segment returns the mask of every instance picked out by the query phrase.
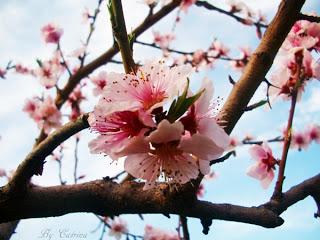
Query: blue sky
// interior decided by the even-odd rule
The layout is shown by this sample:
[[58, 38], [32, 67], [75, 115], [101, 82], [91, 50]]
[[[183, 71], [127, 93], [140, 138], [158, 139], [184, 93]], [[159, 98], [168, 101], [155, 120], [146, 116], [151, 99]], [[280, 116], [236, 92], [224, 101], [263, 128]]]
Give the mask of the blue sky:
[[[81, 0], [57, 0], [47, 1], [27, 0], [29, 1], [13, 0], [9, 1], [0, 1], [0, 50], [1, 54], [0, 67], [5, 66], [8, 61], [22, 62], [28, 66], [36, 66], [35, 58], [49, 58], [54, 47], [43, 43], [39, 29], [48, 22], [55, 22], [64, 28], [62, 47], [70, 52], [80, 46], [80, 39], [84, 40], [88, 29], [86, 25], [81, 24], [81, 14], [85, 6], [92, 10], [97, 1]], [[34, 138], [38, 135], [38, 128], [27, 115], [21, 111], [25, 99], [42, 93], [42, 89], [36, 79], [9, 74], [6, 80], [0, 80], [0, 95], [2, 102], [0, 110], [0, 167], [9, 170], [15, 169], [32, 147]], [[196, 219], [189, 219], [189, 225], [192, 239], [223, 239], [240, 240], [281, 238], [317, 240], [320, 233], [319, 220], [312, 218], [316, 208], [312, 199], [308, 198], [292, 207], [282, 215], [286, 222], [280, 227], [272, 230], [245, 224], [221, 221], [215, 221], [208, 236], [203, 236], [200, 221]], [[176, 29], [177, 38], [171, 47], [184, 50], [206, 49], [215, 37], [232, 49], [232, 56], [238, 56], [238, 46], [249, 45], [253, 50], [258, 44], [254, 28], [243, 26], [229, 18], [197, 7], [191, 7], [187, 15], [181, 14], [181, 22]], [[257, 181], [246, 176], [245, 171], [252, 163], [246, 147], [242, 147], [237, 150], [237, 156], [222, 164], [213, 167], [219, 178], [206, 182], [206, 200], [219, 203], [225, 202], [250, 206], [261, 204], [268, 200], [272, 192], [272, 187], [264, 191]], [[22, 220], [12, 240], [37, 239], [42, 230], [49, 229], [54, 232], [64, 229], [88, 234], [87, 239], [97, 239], [101, 232], [89, 233], [98, 223], [97, 219], [91, 214], [78, 213], [54, 218]], [[275, 102], [272, 111], [263, 108], [247, 113], [242, 117], [233, 134], [241, 137], [249, 133], [262, 139], [279, 135], [281, 127], [286, 121], [289, 107], [288, 102]], [[286, 179], [284, 188], [286, 189], [320, 172], [319, 153], [319, 145], [312, 144], [307, 151], [291, 151], [288, 160]], [[95, 136], [86, 129], [81, 135], [79, 156], [80, 160], [79, 173], [87, 174], [85, 181], [97, 179], [107, 175], [113, 175], [121, 170], [123, 164], [113, 165], [104, 157], [89, 154], [87, 143]], [[320, 123], [320, 82], [314, 82], [307, 87], [306, 92], [298, 106], [294, 126], [298, 129], [303, 129], [305, 125], [311, 122]], [[231, 88], [227, 78], [230, 73], [236, 81], [240, 74], [232, 71], [227, 63], [218, 63], [213, 70], [201, 72], [192, 76], [192, 88], [196, 89], [201, 79], [206, 76], [213, 80], [215, 85], [215, 95], [226, 98]], [[112, 44], [112, 35], [106, 10], [104, 7], [91, 45], [89, 59], [93, 59]], [[177, 216], [168, 219], [161, 215], [157, 216], [145, 215], [145, 221], [141, 221], [138, 216], [124, 216], [127, 221], [131, 232], [141, 234], [146, 223], [162, 228], [173, 230], [177, 227]], [[123, 0], [128, 29], [133, 29], [144, 17], [148, 9], [138, 0]], [[33, 179], [35, 183], [43, 185], [58, 185], [57, 164], [49, 159], [45, 166], [44, 175]], [[67, 147], [63, 161], [63, 178], [72, 184], [73, 152], [73, 144], [75, 140], [72, 138], [65, 143]], [[270, 20], [277, 8], [279, 1], [249, 0], [245, 2], [254, 9], [261, 9]], [[144, 47], [136, 46], [134, 52], [136, 60], [161, 57], [161, 52]], [[176, 11], [165, 20], [161, 21], [151, 29], [169, 33], [176, 14]], [[320, 3], [316, 0], [310, 0], [305, 4], [304, 12], [316, 12], [320, 15]], [[255, 95], [253, 101], [262, 99], [265, 95], [265, 87], [261, 86]], [[121, 66], [110, 64], [102, 68], [108, 71], [122, 71]], [[85, 104], [85, 111], [91, 111], [97, 99], [89, 97], [91, 101]], [[149, 31], [139, 39], [151, 42], [152, 33]], [[277, 143], [271, 146], [278, 157], [281, 149]], [[211, 1], [218, 6], [225, 6], [221, 0]], [[90, 87], [86, 95], [91, 95]], [[0, 180], [0, 185], [4, 184], [4, 180]]]

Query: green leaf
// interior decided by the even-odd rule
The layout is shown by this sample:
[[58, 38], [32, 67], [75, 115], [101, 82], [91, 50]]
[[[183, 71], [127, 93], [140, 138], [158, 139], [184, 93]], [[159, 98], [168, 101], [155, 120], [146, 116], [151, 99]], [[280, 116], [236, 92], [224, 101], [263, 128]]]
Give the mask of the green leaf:
[[199, 92], [196, 94], [190, 97], [187, 97], [188, 90], [189, 86], [189, 79], [187, 79], [187, 84], [181, 96], [177, 96], [179, 97], [173, 101], [170, 107], [167, 115], [167, 119], [171, 122], [173, 122], [175, 121], [183, 115], [199, 98], [204, 91], [204, 89]]
[[39, 67], [42, 67], [43, 65], [41, 60], [40, 59], [36, 59], [37, 64], [38, 62]]

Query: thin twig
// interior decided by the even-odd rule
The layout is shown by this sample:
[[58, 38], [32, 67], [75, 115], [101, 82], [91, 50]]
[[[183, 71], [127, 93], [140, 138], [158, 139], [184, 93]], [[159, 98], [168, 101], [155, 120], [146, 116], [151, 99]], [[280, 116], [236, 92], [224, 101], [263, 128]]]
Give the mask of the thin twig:
[[74, 153], [74, 161], [75, 159], [74, 164], [74, 183], [76, 184], [78, 180], [77, 172], [79, 159], [78, 158], [78, 146], [80, 138], [77, 135], [76, 138]]
[[57, 45], [57, 51], [58, 51], [60, 55], [62, 60], [61, 64], [65, 67], [69, 75], [70, 78], [72, 75], [72, 73], [66, 61], [62, 50], [61, 47], [60, 40]]
[[[209, 10], [217, 11], [218, 12], [224, 14], [233, 18], [237, 21], [239, 22], [247, 25], [246, 23], [246, 19], [243, 18], [236, 15], [231, 12], [224, 10], [215, 6], [214, 6], [206, 1], [199, 1], [199, 0], [194, 4], [199, 7], [203, 7]], [[264, 24], [259, 21], [255, 22], [251, 23], [257, 27], [262, 28], [266, 28], [269, 26], [265, 24]]]
[[190, 240], [189, 229], [188, 231], [187, 217], [183, 216], [180, 216], [180, 220], [183, 232], [183, 240]]

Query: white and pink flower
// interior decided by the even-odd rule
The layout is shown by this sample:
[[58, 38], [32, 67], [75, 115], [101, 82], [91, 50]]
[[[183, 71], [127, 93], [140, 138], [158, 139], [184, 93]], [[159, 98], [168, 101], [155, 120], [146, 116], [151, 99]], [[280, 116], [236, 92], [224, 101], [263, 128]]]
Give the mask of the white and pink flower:
[[309, 136], [308, 132], [293, 132], [292, 134], [291, 145], [290, 145], [291, 147], [299, 150], [300, 152], [302, 149], [306, 150], [310, 144], [311, 143], [310, 134]]
[[104, 111], [104, 116], [114, 112], [128, 110], [132, 111], [141, 110], [145, 112], [150, 112], [154, 109], [162, 106], [169, 101], [173, 100], [185, 87], [187, 83], [187, 77], [192, 73], [192, 67], [188, 65], [184, 65], [170, 68], [165, 65], [163, 61], [157, 62], [148, 62], [138, 70], [136, 75], [132, 74], [109, 73], [107, 77], [109, 87], [105, 88], [103, 92], [102, 97], [99, 102], [99, 104]]
[[166, 49], [168, 48], [170, 43], [175, 39], [175, 35], [172, 33], [160, 34], [160, 32], [156, 31], [154, 31], [153, 34], [154, 39], [154, 43], [158, 45], [161, 49]]
[[201, 173], [205, 175], [210, 172], [210, 161], [219, 157], [227, 148], [230, 141], [228, 136], [218, 124], [213, 112], [216, 105], [211, 102], [213, 87], [211, 81], [205, 80], [197, 99], [181, 112], [179, 107], [186, 103], [187, 96], [179, 98], [179, 103], [171, 106], [169, 111], [165, 111], [166, 104], [181, 94], [192, 93], [185, 87], [189, 86], [187, 78], [191, 70], [191, 66], [167, 67], [161, 61], [157, 63], [149, 63], [137, 70], [137, 75], [112, 73], [107, 76], [108, 85], [103, 88], [102, 97], [89, 117], [89, 123], [93, 131], [99, 133], [98, 137], [88, 144], [92, 153], [103, 153], [116, 160], [120, 157], [126, 157], [124, 166], [126, 171], [135, 177], [146, 181], [144, 189], [148, 189], [154, 187], [159, 178], [167, 182], [183, 184], [195, 178]]
[[100, 95], [103, 91], [104, 88], [107, 84], [107, 73], [105, 71], [101, 71], [98, 75], [90, 78], [95, 87], [93, 90], [93, 95], [96, 96]]
[[110, 230], [109, 232], [109, 236], [112, 236], [116, 238], [114, 239], [120, 240], [122, 235], [128, 233], [127, 222], [122, 219], [118, 217], [115, 217], [111, 224]]
[[55, 24], [54, 23], [50, 23], [41, 28], [41, 32], [45, 42], [48, 43], [52, 43], [57, 44], [59, 41], [63, 33], [63, 29], [59, 27]]
[[260, 145], [255, 145], [251, 147], [249, 151], [251, 155], [251, 156], [256, 162], [255, 164], [248, 168], [247, 173], [249, 176], [255, 178], [259, 180], [263, 188], [268, 188], [274, 177], [274, 175], [275, 165], [279, 163], [278, 162], [274, 157], [271, 149], [268, 145], [268, 144], [264, 142], [261, 147]]
[[52, 129], [57, 128], [61, 126], [61, 114], [60, 112], [57, 108], [55, 104], [53, 99], [49, 96], [47, 98], [43, 100], [38, 98], [34, 98], [30, 100], [27, 100], [23, 109], [37, 124], [39, 129], [44, 129], [45, 133], [49, 134]]

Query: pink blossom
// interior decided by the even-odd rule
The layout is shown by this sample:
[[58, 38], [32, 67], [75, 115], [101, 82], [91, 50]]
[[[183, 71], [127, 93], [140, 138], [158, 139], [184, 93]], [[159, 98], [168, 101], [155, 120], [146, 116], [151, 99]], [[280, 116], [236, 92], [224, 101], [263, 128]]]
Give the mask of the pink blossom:
[[60, 62], [61, 58], [60, 54], [58, 52], [54, 52], [52, 58], [47, 61], [45, 61], [41, 62], [41, 66], [37, 69], [35, 73], [40, 79], [40, 81], [41, 85], [42, 85], [48, 89], [51, 88], [56, 85], [57, 82], [60, 77], [64, 71], [65, 69], [61, 64]]
[[86, 46], [81, 46], [83, 47], [80, 47], [72, 51], [68, 56], [78, 58], [80, 58], [84, 56], [86, 51]]
[[5, 76], [7, 72], [5, 72], [7, 71], [0, 68], [0, 78], [5, 79]]
[[203, 183], [201, 183], [198, 188], [196, 194], [198, 198], [203, 198], [205, 193], [205, 188]]
[[230, 50], [230, 49], [223, 45], [224, 44], [217, 40], [215, 40], [211, 45], [210, 49], [208, 50], [210, 50], [210, 54], [207, 55], [212, 55], [216, 57], [227, 56]]
[[307, 131], [308, 135], [309, 133], [309, 138], [311, 141], [315, 141], [316, 143], [320, 143], [320, 126], [315, 124], [314, 124], [310, 126], [309, 127]]
[[308, 50], [301, 48], [293, 48], [288, 52], [284, 52], [284, 55], [279, 58], [278, 61], [279, 63], [276, 65], [281, 66], [271, 75], [271, 83], [276, 87], [270, 87], [269, 93], [271, 97], [275, 97], [279, 95], [283, 95], [284, 99], [289, 99], [288, 97], [291, 93], [296, 84], [297, 78], [297, 70], [299, 67], [297, 61], [296, 63], [297, 56], [301, 54], [301, 57], [303, 57], [302, 64], [301, 68], [302, 68], [304, 75], [304, 79], [302, 79], [302, 83], [298, 91], [299, 100], [304, 89], [305, 81], [313, 78], [320, 79], [320, 64], [316, 62], [313, 58], [311, 54]]
[[168, 48], [170, 43], [175, 39], [175, 35], [173, 33], [161, 34], [157, 31], [154, 31], [153, 33], [154, 39], [154, 43], [160, 46], [160, 48], [165, 49], [167, 49]]
[[145, 227], [145, 231], [143, 239], [146, 240], [180, 240], [180, 239], [177, 233], [173, 232], [167, 232], [163, 230], [155, 228], [150, 225], [146, 225]]
[[1, 168], [0, 169], [0, 177], [6, 177], [7, 175], [5, 170]]
[[233, 136], [231, 136], [230, 139], [229, 146], [228, 150], [232, 150], [233, 149], [241, 144], [238, 139], [237, 137]]
[[46, 43], [55, 43], [55, 44], [59, 42], [60, 38], [63, 33], [63, 29], [52, 23], [50, 23], [41, 28], [42, 35]]
[[266, 189], [270, 184], [273, 180], [274, 176], [275, 165], [277, 164], [277, 160], [273, 157], [272, 151], [268, 145], [265, 141], [262, 145], [263, 146], [256, 145], [252, 146], [249, 150], [251, 156], [256, 162], [253, 166], [249, 167], [247, 173], [250, 176], [259, 180], [260, 180], [261, 186]]
[[[105, 115], [109, 114], [116, 111], [131, 110], [129, 111], [141, 110], [149, 112], [158, 107], [160, 107], [177, 96], [184, 88], [187, 83], [187, 78], [191, 73], [192, 69], [189, 65], [178, 66], [170, 68], [161, 61], [157, 62], [148, 62], [143, 66], [139, 68], [136, 75], [130, 74], [109, 73], [107, 77], [109, 87], [105, 87], [102, 97], [99, 102], [99, 104], [104, 111]], [[176, 84], [172, 84], [173, 81]]]
[[305, 151], [308, 147], [311, 141], [310, 136], [308, 133], [309, 132], [293, 132], [292, 135], [291, 143], [291, 147], [299, 150], [300, 152], [303, 148]]
[[45, 133], [49, 133], [53, 128], [57, 128], [61, 126], [61, 114], [59, 110], [57, 108], [53, 100], [49, 95], [46, 99], [42, 100], [38, 98], [34, 98], [31, 100], [27, 100], [27, 101], [23, 109], [24, 111], [28, 113], [31, 118], [37, 123], [39, 129], [44, 129]]
[[192, 135], [197, 133], [203, 135], [211, 140], [213, 144], [220, 148], [220, 154], [222, 154], [224, 150], [228, 148], [230, 141], [229, 137], [222, 128], [218, 125], [216, 116], [215, 115], [219, 103], [212, 100], [214, 91], [212, 81], [206, 78], [203, 80], [201, 89], [205, 90], [200, 97], [195, 103], [188, 111], [186, 116], [180, 119], [184, 126], [184, 129], [188, 131]]
[[93, 95], [96, 96], [100, 95], [103, 91], [104, 88], [107, 84], [107, 73], [105, 71], [101, 71], [97, 76], [91, 77], [91, 80], [95, 87], [93, 90]]
[[88, 23], [89, 20], [91, 16], [88, 8], [86, 7], [85, 7], [83, 12], [82, 13], [82, 23], [84, 24]]
[[82, 94], [82, 86], [78, 84], [77, 86], [69, 96], [68, 101], [69, 105], [70, 103], [71, 109], [70, 120], [73, 121], [77, 119], [82, 113], [81, 109], [80, 108], [80, 103], [87, 98]]
[[240, 56], [238, 59], [238, 60], [231, 61], [231, 65], [235, 70], [242, 71], [244, 70], [244, 68], [248, 62], [250, 57], [252, 53], [251, 49], [248, 47], [241, 47], [240, 50], [241, 51]]
[[115, 217], [111, 224], [111, 227], [109, 232], [109, 236], [112, 236], [116, 238], [114, 239], [120, 240], [122, 235], [128, 233], [127, 222], [122, 219], [118, 217]]
[[158, 177], [163, 176], [166, 181], [170, 182], [183, 184], [187, 182], [191, 179], [195, 179], [198, 175], [199, 171], [204, 174], [209, 173], [210, 169], [209, 162], [213, 159], [222, 154], [223, 150], [207, 137], [198, 133], [188, 137], [181, 137], [184, 130], [183, 126], [180, 122], [170, 123], [166, 120], [162, 120], [159, 124], [156, 130], [146, 137], [137, 137], [120, 153], [124, 156], [127, 156], [125, 162], [125, 170], [135, 177], [146, 180], [144, 190], [154, 187]]
[[94, 112], [90, 114], [88, 121], [92, 130], [99, 133], [101, 135], [89, 143], [89, 146], [91, 153], [104, 153], [110, 156], [114, 160], [118, 159], [118, 152], [120, 151], [127, 145], [132, 141], [132, 138], [143, 134], [148, 128], [143, 121], [141, 115], [138, 111], [133, 112], [131, 111], [127, 111], [115, 112], [109, 115], [103, 115], [103, 111], [98, 107], [96, 107]]
[[300, 20], [302, 21], [297, 21], [292, 28], [285, 41], [282, 47], [286, 50], [290, 50], [292, 48], [297, 47], [301, 47], [312, 50], [313, 49], [318, 50], [316, 51], [320, 50], [320, 24], [318, 23], [312, 23], [308, 21], [304, 20]]
[[31, 73], [31, 70], [30, 70], [26, 67], [21, 64], [16, 64], [15, 67], [16, 72], [22, 74], [26, 74]]
[[182, 11], [183, 9], [184, 13], [185, 11], [186, 13], [189, 8], [190, 7], [198, 0], [182, 0], [180, 7]]

